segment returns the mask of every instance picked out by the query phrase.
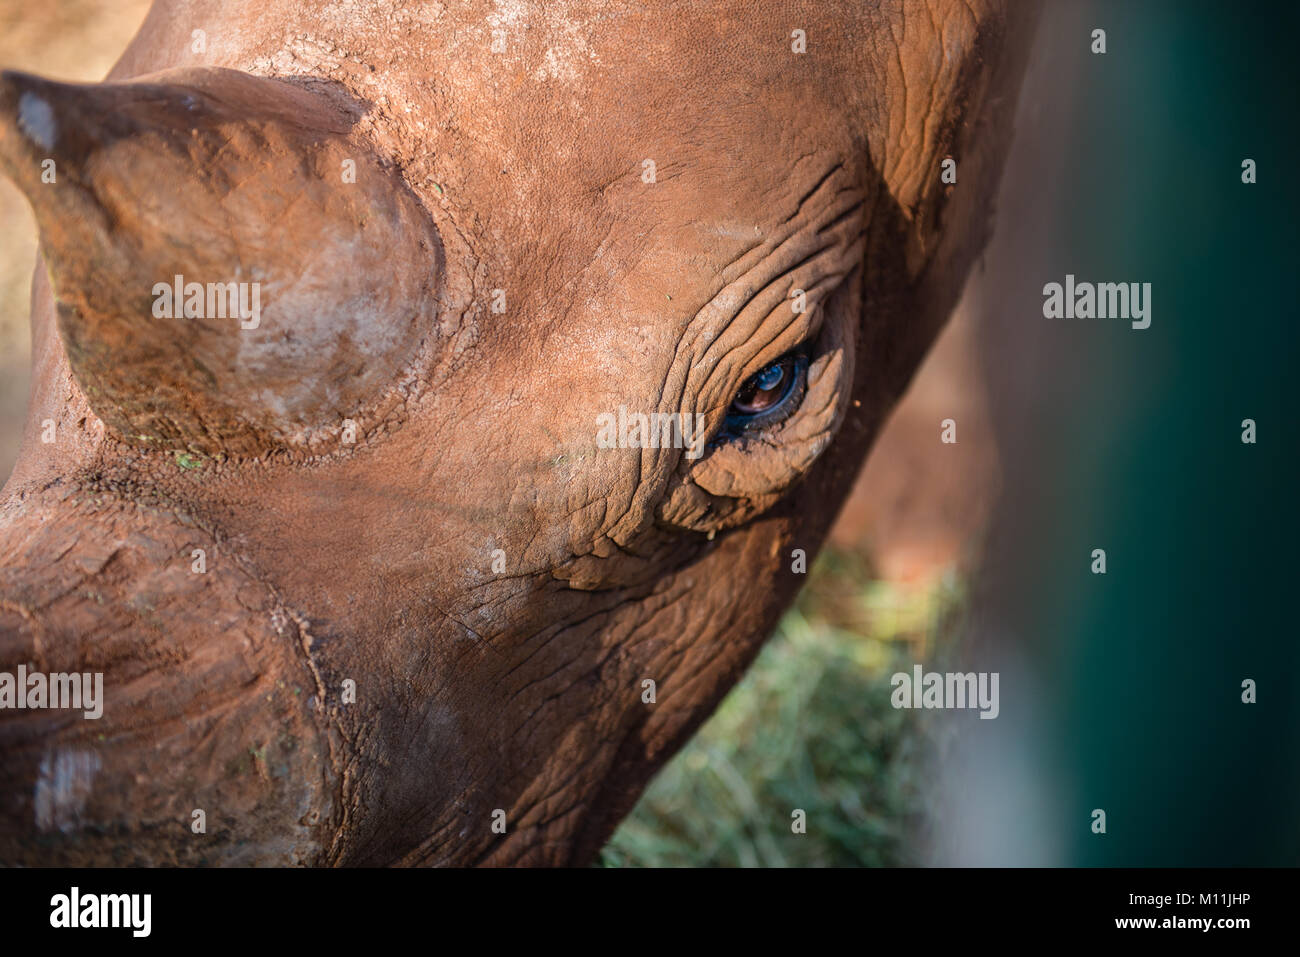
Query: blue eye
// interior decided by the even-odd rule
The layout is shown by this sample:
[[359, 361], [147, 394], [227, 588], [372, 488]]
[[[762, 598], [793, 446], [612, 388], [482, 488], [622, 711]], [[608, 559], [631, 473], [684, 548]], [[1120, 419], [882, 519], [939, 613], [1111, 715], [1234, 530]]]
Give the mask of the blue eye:
[[727, 412], [726, 425], [731, 430], [743, 430], [777, 423], [794, 411], [802, 399], [807, 371], [807, 357], [801, 353], [788, 353], [751, 376], [741, 387]]

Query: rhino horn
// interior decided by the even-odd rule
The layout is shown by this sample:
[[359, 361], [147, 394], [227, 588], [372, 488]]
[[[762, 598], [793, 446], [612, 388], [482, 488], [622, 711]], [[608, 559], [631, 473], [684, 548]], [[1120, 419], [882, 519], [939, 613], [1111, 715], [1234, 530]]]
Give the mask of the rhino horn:
[[26, 195], [35, 212], [57, 307], [57, 323], [71, 370], [92, 409], [121, 440], [151, 448], [183, 447], [210, 453], [255, 455], [274, 448], [321, 447], [348, 417], [359, 419], [388, 400], [433, 334], [443, 251], [427, 210], [394, 171], [351, 137], [359, 111], [353, 101], [286, 82], [223, 69], [186, 69], [120, 83], [66, 84], [15, 72], [0, 73], [0, 166]]

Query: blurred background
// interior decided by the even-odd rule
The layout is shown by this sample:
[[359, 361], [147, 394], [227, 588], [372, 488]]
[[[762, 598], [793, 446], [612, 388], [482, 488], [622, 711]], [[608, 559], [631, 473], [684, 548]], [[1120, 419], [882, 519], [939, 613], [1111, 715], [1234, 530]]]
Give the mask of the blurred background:
[[[1252, 5], [1249, 18], [1225, 2], [1049, 2], [1020, 103], [992, 241], [951, 322], [888, 423], [802, 595], [746, 677], [688, 746], [662, 771], [603, 852], [606, 866], [691, 865], [787, 866], [937, 864], [1085, 865], [1294, 864], [1300, 859], [1300, 676], [1289, 569], [1297, 540], [1295, 404], [1288, 374], [1297, 355], [1294, 61], [1287, 40], [1300, 26], [1296, 5]], [[72, 80], [100, 80], [143, 20], [148, 0], [0, 0], [0, 65]], [[34, 222], [19, 193], [0, 180], [0, 480], [15, 459], [29, 380], [28, 295], [36, 248]], [[1082, 280], [1153, 283], [1152, 327], [1139, 331], [1118, 320], [1044, 320], [1042, 286], [1070, 273]], [[1001, 715], [893, 709], [889, 676], [918, 664], [935, 671], [999, 672]], [[938, 441], [944, 418], [958, 422], [957, 445]], [[1258, 444], [1240, 442], [1243, 418], [1257, 421]], [[1091, 574], [1093, 548], [1107, 550], [1107, 574]], [[1241, 183], [1242, 159], [1257, 161], [1258, 183]], [[1258, 703], [1241, 703], [1241, 681], [1258, 682]], [[793, 809], [807, 812], [807, 833], [790, 832]], [[1106, 30], [1106, 54], [1090, 53], [1096, 28]], [[1093, 832], [1094, 809], [1106, 811], [1106, 833]]]

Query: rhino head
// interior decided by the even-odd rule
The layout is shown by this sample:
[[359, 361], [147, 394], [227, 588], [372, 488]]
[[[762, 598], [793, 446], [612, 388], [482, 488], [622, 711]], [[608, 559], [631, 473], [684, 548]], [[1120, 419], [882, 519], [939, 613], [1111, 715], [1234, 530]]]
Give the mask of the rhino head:
[[748, 665], [801, 582], [796, 554], [814, 555], [876, 434], [949, 312], [983, 240], [1033, 19], [997, 0], [685, 5], [670, 12], [594, 2], [468, 4], [159, 0], [107, 83], [74, 86], [9, 72], [0, 79], [0, 158], [38, 216], [42, 256], [32, 296], [34, 378], [22, 453], [0, 503], [0, 671], [103, 676], [98, 718], [57, 706], [0, 710], [0, 856], [13, 863], [575, 864], [590, 861], [653, 774], [695, 730]]

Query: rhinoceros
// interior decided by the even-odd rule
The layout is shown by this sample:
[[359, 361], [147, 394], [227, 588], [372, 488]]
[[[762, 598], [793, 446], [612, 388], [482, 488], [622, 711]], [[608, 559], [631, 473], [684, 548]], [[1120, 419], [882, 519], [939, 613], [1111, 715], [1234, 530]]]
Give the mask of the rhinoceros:
[[42, 248], [32, 292], [33, 381], [22, 449], [0, 508], [0, 861], [43, 864], [572, 865], [589, 863], [647, 784], [737, 681], [796, 592], [874, 437], [944, 322], [990, 231], [991, 205], [1032, 34], [1033, 11], [1001, 0], [683, 3], [371, 0], [159, 0], [106, 82], [74, 85], [7, 71], [0, 79], [0, 158], [35, 210]]

